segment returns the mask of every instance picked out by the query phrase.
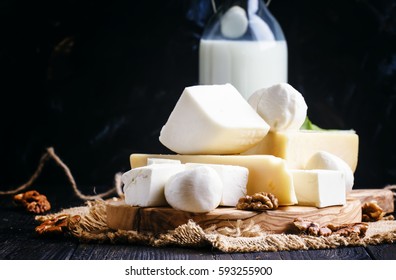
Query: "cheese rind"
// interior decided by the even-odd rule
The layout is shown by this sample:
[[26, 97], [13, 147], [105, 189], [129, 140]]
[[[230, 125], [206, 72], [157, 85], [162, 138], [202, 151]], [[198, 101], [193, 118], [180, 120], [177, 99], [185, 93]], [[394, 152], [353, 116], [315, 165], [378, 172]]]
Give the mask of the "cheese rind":
[[293, 177], [294, 186], [299, 205], [310, 206], [314, 206], [319, 208], [337, 205], [345, 205], [346, 201], [346, 197], [344, 175], [342, 171], [328, 170], [291, 170]]
[[262, 140], [269, 130], [269, 126], [253, 109], [235, 88], [230, 84], [223, 85], [212, 85], [192, 86], [185, 89], [177, 102], [166, 123], [162, 128], [160, 134], [159, 139], [162, 144], [174, 152], [181, 154], [235, 154], [243, 152], [247, 150]]
[[242, 154], [270, 154], [285, 159], [289, 169], [304, 169], [307, 162], [314, 154], [320, 151], [325, 151], [337, 156], [346, 162], [351, 168], [353, 172], [356, 170], [358, 159], [359, 137], [353, 130], [335, 130], [321, 131], [302, 130], [298, 131], [269, 132], [266, 137], [255, 146]]
[[230, 165], [216, 164], [189, 163], [188, 163], [185, 163], [186, 169], [190, 169], [195, 168], [202, 166], [207, 166], [212, 168], [216, 171], [224, 186], [220, 203], [221, 206], [236, 206], [240, 198], [245, 196], [247, 191], [247, 186], [249, 171], [246, 167]]
[[247, 194], [251, 195], [258, 192], [269, 192], [274, 194], [278, 199], [280, 205], [293, 205], [297, 203], [297, 199], [295, 194], [291, 172], [287, 168], [284, 160], [271, 155], [223, 155], [219, 156], [213, 155], [198, 155], [144, 154], [132, 154], [130, 157], [130, 163], [133, 168], [146, 165], [148, 157], [153, 158], [162, 158], [175, 159], [179, 160], [183, 163], [196, 163], [219, 164], [242, 166], [248, 168], [249, 172], [247, 187]]
[[129, 205], [144, 207], [155, 206], [163, 206], [168, 205], [164, 195], [164, 187], [167, 181], [172, 175], [185, 170], [185, 166], [181, 164], [153, 164], [151, 165], [143, 166], [138, 168], [134, 168], [129, 171], [124, 173], [121, 178], [124, 185], [123, 189], [125, 197], [125, 203]]

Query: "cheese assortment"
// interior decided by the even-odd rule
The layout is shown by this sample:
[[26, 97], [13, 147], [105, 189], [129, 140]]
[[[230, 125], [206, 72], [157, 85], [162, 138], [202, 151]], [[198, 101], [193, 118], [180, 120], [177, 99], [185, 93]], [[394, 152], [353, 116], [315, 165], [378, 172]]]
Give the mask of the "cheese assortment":
[[344, 175], [341, 171], [331, 170], [292, 170], [293, 180], [297, 198], [299, 205], [312, 206], [320, 208], [336, 205], [344, 205], [346, 202]]
[[[166, 155], [156, 154], [132, 154], [130, 157], [130, 163], [132, 168], [140, 167], [146, 165], [148, 158], [157, 158], [174, 159], [179, 160], [183, 163], [197, 163], [216, 164], [240, 166], [247, 168], [249, 171], [247, 186], [247, 194], [252, 194], [263, 191], [273, 193], [279, 199], [279, 205], [293, 205], [297, 203], [293, 185], [292, 176], [290, 172], [287, 168], [284, 160], [270, 155], [249, 155], [245, 156], [239, 155], [176, 155], [170, 154]], [[225, 186], [225, 191], [232, 195]], [[236, 200], [236, 197], [231, 198]]]
[[344, 205], [346, 194], [353, 186], [353, 173], [356, 169], [358, 150], [358, 135], [353, 131], [311, 131], [299, 129], [307, 117], [307, 106], [301, 94], [291, 86], [283, 83], [255, 92], [247, 102], [231, 84], [186, 87], [160, 133], [159, 141], [176, 154], [132, 154], [130, 158], [131, 170], [123, 175], [125, 203], [136, 206], [158, 206], [169, 205], [173, 208], [188, 212], [203, 213], [211, 211], [220, 206], [235, 206], [241, 197], [261, 192], [271, 193], [277, 198], [280, 206], [297, 205], [314, 206], [320, 208], [335, 205]]

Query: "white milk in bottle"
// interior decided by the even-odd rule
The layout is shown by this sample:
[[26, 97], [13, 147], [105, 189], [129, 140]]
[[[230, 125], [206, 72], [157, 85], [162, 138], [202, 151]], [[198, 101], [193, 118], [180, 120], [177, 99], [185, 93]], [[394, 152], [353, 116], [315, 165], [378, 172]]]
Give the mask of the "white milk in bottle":
[[283, 82], [287, 82], [287, 69], [288, 61], [286, 40], [280, 27], [263, 2], [259, 0], [227, 1], [212, 18], [207, 25], [200, 41], [199, 60], [199, 84], [219, 84], [230, 83], [236, 87], [246, 100], [257, 90], [266, 87]]

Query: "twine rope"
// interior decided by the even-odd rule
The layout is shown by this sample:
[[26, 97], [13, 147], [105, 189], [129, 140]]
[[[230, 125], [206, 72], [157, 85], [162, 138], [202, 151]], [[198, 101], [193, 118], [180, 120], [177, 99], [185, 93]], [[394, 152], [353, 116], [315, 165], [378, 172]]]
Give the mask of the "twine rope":
[[396, 199], [396, 185], [391, 185], [384, 187], [384, 189], [391, 190], [393, 193], [394, 199]]
[[38, 166], [36, 170], [28, 181], [20, 186], [14, 189], [7, 191], [0, 191], [0, 195], [8, 195], [15, 194], [24, 190], [31, 186], [36, 180], [42, 172], [43, 168], [49, 159], [53, 159], [58, 166], [63, 170], [76, 196], [83, 200], [93, 200], [100, 199], [116, 192], [121, 198], [123, 195], [122, 189], [121, 172], [115, 174], [114, 182], [115, 186], [105, 192], [99, 194], [93, 195], [86, 195], [82, 193], [79, 189], [73, 176], [69, 168], [61, 159], [55, 152], [53, 147], [48, 147], [45, 152], [42, 156], [39, 162]]

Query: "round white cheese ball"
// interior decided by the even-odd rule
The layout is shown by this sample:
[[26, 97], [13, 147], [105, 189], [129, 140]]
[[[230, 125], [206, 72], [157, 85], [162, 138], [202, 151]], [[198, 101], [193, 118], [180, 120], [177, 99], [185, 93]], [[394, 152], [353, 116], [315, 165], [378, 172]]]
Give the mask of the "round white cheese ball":
[[194, 168], [177, 173], [170, 178], [165, 185], [165, 199], [174, 209], [197, 213], [203, 213], [211, 211], [218, 207], [221, 201], [223, 190], [223, 184], [218, 174], [213, 168], [205, 166], [200, 166], [195, 168]]
[[270, 87], [261, 89], [254, 92], [248, 100], [248, 102], [256, 111], [270, 126], [270, 131], [299, 130], [306, 118], [307, 114], [307, 105], [303, 96], [295, 89], [290, 85], [286, 83], [281, 83]]
[[223, 15], [220, 21], [221, 27], [221, 32], [224, 37], [231, 38], [238, 38], [242, 36], [247, 31], [248, 25], [248, 21], [245, 10], [242, 8], [238, 6], [233, 6]]
[[352, 190], [354, 183], [354, 175], [352, 170], [348, 164], [342, 159], [335, 155], [325, 151], [321, 151], [314, 154], [308, 161], [304, 169], [317, 169], [336, 170], [340, 171], [344, 173], [345, 184], [345, 188], [346, 192], [350, 192]]

